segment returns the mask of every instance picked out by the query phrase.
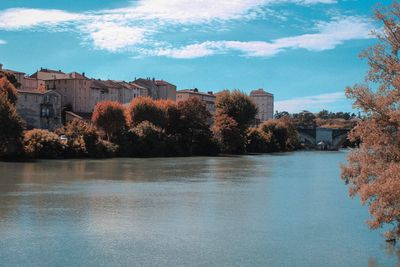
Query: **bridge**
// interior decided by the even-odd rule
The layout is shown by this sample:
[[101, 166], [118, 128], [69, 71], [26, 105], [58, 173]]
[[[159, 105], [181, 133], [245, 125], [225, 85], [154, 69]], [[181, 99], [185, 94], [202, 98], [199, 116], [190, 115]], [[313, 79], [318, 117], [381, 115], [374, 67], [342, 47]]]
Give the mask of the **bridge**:
[[337, 150], [341, 148], [343, 144], [347, 139], [350, 129], [338, 129], [318, 127], [316, 128], [310, 128], [298, 127], [299, 138], [300, 142], [304, 144], [306, 147], [310, 147], [315, 148], [322, 150]]

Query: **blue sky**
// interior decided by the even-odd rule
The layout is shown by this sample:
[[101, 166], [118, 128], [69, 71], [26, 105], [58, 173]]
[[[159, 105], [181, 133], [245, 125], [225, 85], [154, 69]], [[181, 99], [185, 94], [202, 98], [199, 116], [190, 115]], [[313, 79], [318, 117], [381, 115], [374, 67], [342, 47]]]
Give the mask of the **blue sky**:
[[0, 61], [7, 68], [18, 70], [31, 74], [41, 67], [71, 71], [84, 72], [90, 77], [131, 81], [136, 77], [153, 77], [170, 81], [182, 89], [196, 87], [205, 91], [218, 91], [224, 89], [239, 89], [245, 92], [258, 88], [264, 88], [275, 95], [276, 109], [296, 112], [304, 109], [315, 111], [325, 108], [334, 111], [351, 111], [351, 102], [345, 99], [343, 92], [346, 86], [362, 81], [367, 69], [366, 62], [358, 58], [359, 52], [377, 41], [370, 35], [370, 30], [377, 27], [372, 18], [373, 10], [377, 2], [387, 4], [391, 1], [339, 0], [142, 0], [133, 1], [123, 0], [104, 1], [92, 0], [79, 1], [61, 0], [0, 0]]

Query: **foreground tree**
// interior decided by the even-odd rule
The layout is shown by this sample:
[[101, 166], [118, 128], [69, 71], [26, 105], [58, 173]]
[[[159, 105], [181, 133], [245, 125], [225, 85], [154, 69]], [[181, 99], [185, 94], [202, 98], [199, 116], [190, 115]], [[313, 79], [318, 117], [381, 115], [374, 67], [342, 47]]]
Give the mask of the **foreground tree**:
[[17, 114], [15, 106], [3, 95], [0, 94], [0, 158], [13, 157], [18, 156], [23, 151], [22, 147], [22, 143], [24, 127], [24, 123], [19, 115]]
[[0, 79], [0, 94], [4, 95], [8, 100], [11, 104], [15, 105], [17, 101], [18, 97], [17, 91], [15, 87], [7, 78], [8, 77], [3, 77], [1, 78]]
[[355, 99], [354, 106], [362, 110], [365, 114], [365, 119], [359, 123], [349, 135], [352, 140], [360, 139], [361, 143], [360, 147], [349, 155], [347, 166], [342, 166], [342, 179], [350, 186], [350, 196], [358, 195], [363, 205], [369, 205], [369, 210], [372, 218], [369, 222], [370, 227], [375, 229], [391, 223], [394, 227], [386, 234], [388, 239], [394, 240], [400, 237], [400, 60], [398, 54], [400, 47], [400, 5], [395, 1], [390, 7], [380, 9], [376, 11], [376, 18], [383, 23], [383, 31], [377, 34], [379, 43], [364, 52], [361, 57], [367, 58], [370, 69], [366, 79], [369, 84], [357, 85], [351, 88], [347, 88], [346, 92], [348, 97]]
[[100, 102], [95, 106], [92, 118], [92, 121], [101, 129], [105, 132], [109, 141], [110, 141], [113, 136], [123, 131], [127, 126], [127, 121], [124, 108], [122, 104], [118, 102], [110, 101], [104, 101]]

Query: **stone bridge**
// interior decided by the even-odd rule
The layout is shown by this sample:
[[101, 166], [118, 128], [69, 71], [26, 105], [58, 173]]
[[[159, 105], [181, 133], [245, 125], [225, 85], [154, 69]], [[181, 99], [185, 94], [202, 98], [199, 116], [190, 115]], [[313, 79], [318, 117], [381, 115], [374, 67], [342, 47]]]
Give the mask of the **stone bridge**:
[[317, 148], [323, 150], [337, 150], [341, 148], [343, 144], [347, 139], [348, 134], [351, 129], [337, 129], [317, 127], [318, 128], [306, 128], [300, 127], [296, 130], [298, 130], [300, 142], [304, 144], [307, 147]]

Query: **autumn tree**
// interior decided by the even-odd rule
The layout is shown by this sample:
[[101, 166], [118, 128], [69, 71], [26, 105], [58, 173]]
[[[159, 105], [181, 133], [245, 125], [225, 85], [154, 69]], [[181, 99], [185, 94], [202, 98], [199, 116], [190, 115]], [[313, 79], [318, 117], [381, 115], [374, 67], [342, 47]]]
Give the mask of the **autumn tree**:
[[228, 116], [236, 121], [238, 127], [244, 132], [250, 125], [254, 120], [257, 113], [257, 108], [255, 104], [250, 97], [243, 93], [236, 90], [232, 92], [228, 91], [224, 91], [218, 94], [216, 100], [216, 116], [224, 115]]
[[361, 143], [359, 149], [353, 151], [348, 157], [348, 164], [342, 167], [342, 178], [349, 186], [350, 196], [358, 195], [363, 205], [368, 205], [371, 216], [369, 223], [370, 227], [374, 229], [390, 224], [394, 226], [387, 234], [387, 238], [394, 240], [400, 237], [400, 59], [398, 54], [400, 47], [400, 5], [395, 1], [391, 6], [379, 8], [375, 13], [377, 20], [383, 24], [382, 30], [376, 33], [378, 43], [361, 54], [362, 58], [367, 58], [370, 68], [364, 84], [358, 84], [346, 90], [347, 96], [355, 100], [354, 107], [363, 110], [365, 118], [352, 131], [349, 137], [353, 140], [360, 139]]
[[112, 101], [104, 101], [98, 103], [95, 107], [92, 117], [92, 121], [101, 129], [105, 132], [109, 141], [115, 134], [119, 133], [124, 130], [127, 126], [127, 121], [125, 111], [125, 109], [121, 103]]
[[0, 71], [0, 78], [4, 78], [3, 77], [7, 79], [15, 88], [20, 88], [21, 84], [18, 81], [15, 75], [12, 73], [5, 71]]
[[167, 134], [175, 134], [177, 129], [180, 122], [180, 114], [181, 116], [180, 110], [176, 102], [171, 100], [159, 100], [157, 101], [156, 102], [157, 106], [161, 109], [163, 113], [164, 121], [163, 125], [165, 130]]
[[235, 154], [241, 154], [245, 152], [245, 147], [246, 141], [245, 137], [240, 129], [239, 130], [238, 124], [234, 119], [225, 114], [221, 114], [223, 115], [216, 116], [216, 118], [212, 129], [215, 137], [218, 141], [221, 147], [221, 151], [224, 153]]
[[17, 93], [15, 88], [5, 77], [1, 77], [0, 80], [0, 157], [11, 157], [21, 153], [22, 151], [22, 146], [23, 132], [25, 125], [22, 119], [17, 113], [16, 109], [15, 104], [17, 100]]
[[177, 133], [180, 134], [181, 140], [182, 145], [187, 154], [196, 154], [196, 150], [202, 150], [201, 147], [205, 148], [209, 145], [208, 143], [212, 137], [211, 130], [210, 132], [209, 124], [211, 117], [209, 112], [206, 107], [205, 103], [197, 98], [191, 98], [189, 99], [178, 103], [178, 108], [180, 115], [179, 122], [177, 126]]
[[163, 127], [165, 122], [165, 117], [162, 108], [158, 105], [156, 101], [148, 97], [139, 97], [132, 100], [128, 109], [129, 124], [133, 127], [139, 124], [144, 121], [148, 121], [155, 125], [159, 127]]
[[25, 125], [23, 121], [19, 115], [18, 115], [15, 107], [4, 95], [0, 94], [0, 157], [12, 157], [16, 156], [22, 152], [22, 145], [23, 133]]
[[7, 78], [8, 77], [4, 77], [0, 78], [0, 94], [4, 95], [8, 100], [11, 104], [15, 105], [17, 101], [18, 97], [18, 95], [17, 91], [15, 87]]
[[290, 118], [284, 118], [286, 117], [276, 120], [269, 120], [260, 125], [259, 128], [264, 134], [264, 136], [268, 136], [268, 144], [267, 144], [269, 152], [273, 152], [292, 151], [296, 146], [298, 142], [298, 137], [297, 131], [293, 122]]

